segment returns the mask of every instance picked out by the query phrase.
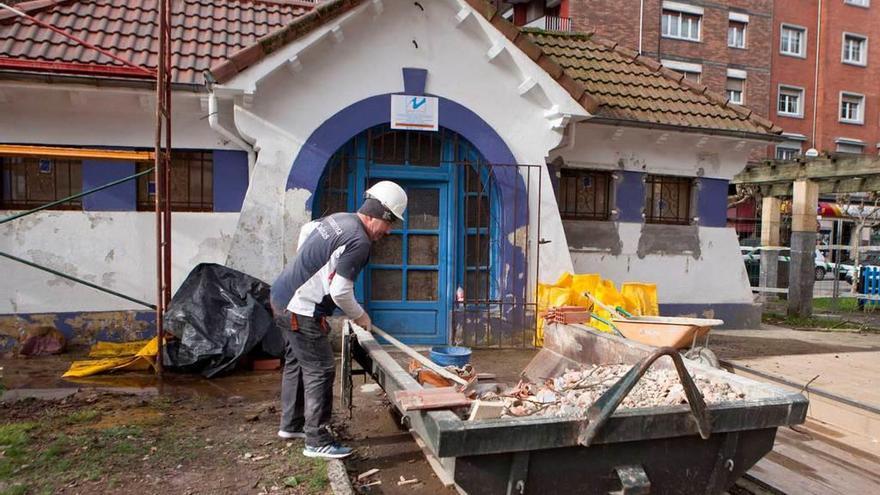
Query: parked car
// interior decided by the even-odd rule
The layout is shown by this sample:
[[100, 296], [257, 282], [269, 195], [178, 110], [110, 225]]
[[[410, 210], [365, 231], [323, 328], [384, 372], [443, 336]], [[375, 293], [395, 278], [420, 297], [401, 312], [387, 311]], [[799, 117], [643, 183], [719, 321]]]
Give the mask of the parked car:
[[[762, 247], [740, 246], [742, 256], [749, 275], [750, 285], [754, 287], [759, 285], [760, 263]], [[832, 272], [834, 268], [833, 264], [828, 263], [821, 251], [816, 248], [814, 258], [814, 274], [815, 280], [823, 280], [828, 272]], [[788, 267], [790, 260], [790, 248], [778, 249], [780, 268], [784, 267], [784, 271], [780, 269], [780, 279], [786, 282], [783, 284], [776, 284], [780, 287], [787, 287]]]
[[[843, 280], [852, 285], [856, 279], [855, 272], [855, 265], [851, 260], [850, 262], [839, 264], [840, 269], [838, 273], [839, 280]], [[880, 253], [876, 252], [869, 252], [859, 256], [860, 260], [860, 267], [880, 267]]]

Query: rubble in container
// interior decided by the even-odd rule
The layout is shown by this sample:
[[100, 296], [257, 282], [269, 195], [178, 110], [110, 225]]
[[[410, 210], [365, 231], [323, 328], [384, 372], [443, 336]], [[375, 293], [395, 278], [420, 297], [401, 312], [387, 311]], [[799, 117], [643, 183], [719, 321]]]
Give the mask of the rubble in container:
[[[484, 401], [503, 401], [505, 405], [501, 417], [516, 417], [537, 415], [554, 417], [575, 416], [585, 416], [588, 408], [624, 375], [631, 369], [631, 365], [619, 364], [595, 366], [568, 370], [560, 376], [548, 380], [542, 385], [522, 381], [515, 387], [500, 394], [486, 393], [479, 398]], [[685, 392], [674, 369], [662, 369], [650, 368], [620, 405], [619, 409], [670, 406], [687, 403]], [[747, 397], [744, 392], [728, 383], [699, 374], [692, 374], [693, 379], [707, 404], [743, 400]]]

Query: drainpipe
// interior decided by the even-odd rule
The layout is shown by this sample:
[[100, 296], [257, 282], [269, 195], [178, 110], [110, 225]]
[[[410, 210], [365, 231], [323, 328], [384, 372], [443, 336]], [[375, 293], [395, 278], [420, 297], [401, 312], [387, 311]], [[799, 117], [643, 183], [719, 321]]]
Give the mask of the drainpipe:
[[256, 155], [254, 148], [234, 132], [221, 125], [219, 121], [219, 106], [218, 99], [214, 92], [210, 92], [208, 98], [208, 119], [210, 127], [216, 132], [229, 141], [247, 153], [248, 168], [249, 176], [253, 171], [255, 165]]
[[822, 0], [818, 0], [818, 7], [816, 31], [816, 48], [815, 61], [814, 84], [814, 96], [812, 122], [812, 131], [811, 135], [812, 145], [811, 147], [818, 150], [819, 148], [816, 143], [817, 133], [817, 113], [819, 94], [819, 69], [820, 57], [821, 35]]
[[644, 4], [644, 0], [640, 0], [639, 15], [639, 24], [638, 47], [638, 54], [641, 55], [643, 50], [643, 22]]

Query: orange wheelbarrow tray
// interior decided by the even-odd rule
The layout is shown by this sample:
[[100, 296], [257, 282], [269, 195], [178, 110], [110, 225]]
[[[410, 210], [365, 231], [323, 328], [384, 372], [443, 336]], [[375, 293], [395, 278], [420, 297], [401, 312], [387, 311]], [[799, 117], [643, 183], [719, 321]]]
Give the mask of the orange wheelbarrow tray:
[[626, 338], [641, 343], [657, 347], [672, 347], [678, 349], [684, 349], [696, 344], [697, 339], [707, 336], [711, 328], [723, 324], [723, 320], [679, 317], [647, 316], [635, 316], [628, 318], [613, 318], [612, 322]]

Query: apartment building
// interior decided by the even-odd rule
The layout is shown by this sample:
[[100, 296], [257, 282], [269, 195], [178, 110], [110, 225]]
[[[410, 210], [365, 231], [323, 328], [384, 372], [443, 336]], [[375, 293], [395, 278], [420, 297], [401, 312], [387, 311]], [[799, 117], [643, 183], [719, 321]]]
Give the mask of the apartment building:
[[665, 66], [683, 73], [690, 80], [704, 84], [714, 92], [726, 94], [731, 102], [747, 106], [762, 116], [770, 116], [771, 68], [773, 37], [773, 0], [689, 1], [641, 0], [532, 0], [506, 3], [511, 5], [508, 14], [516, 24], [545, 29], [590, 31], [658, 60]]
[[780, 159], [791, 159], [812, 148], [822, 152], [874, 154], [880, 145], [880, 98], [880, 60], [870, 47], [880, 36], [880, 2], [867, 0], [776, 0], [774, 4], [774, 33], [771, 119], [784, 129], [788, 140], [771, 147], [771, 155]]

